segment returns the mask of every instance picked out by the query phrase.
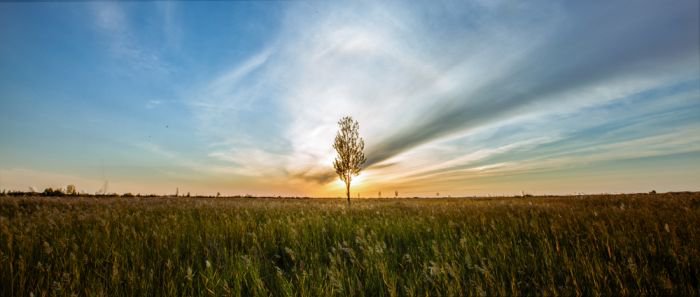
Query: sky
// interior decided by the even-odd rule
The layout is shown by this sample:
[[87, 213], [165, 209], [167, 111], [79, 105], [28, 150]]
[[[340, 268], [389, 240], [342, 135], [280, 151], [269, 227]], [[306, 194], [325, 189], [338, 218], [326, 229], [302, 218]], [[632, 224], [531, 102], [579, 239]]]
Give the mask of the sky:
[[43, 2], [0, 2], [0, 189], [25, 190], [74, 185], [82, 192], [180, 194], [342, 197], [345, 189], [333, 170], [333, 142], [339, 118], [349, 115], [359, 122], [368, 162], [353, 183], [353, 197], [402, 196], [446, 196], [605, 193], [700, 190], [700, 43], [699, 2], [695, 0], [663, 1], [517, 1], [482, 0], [476, 1], [405, 1], [117, 2], [105, 1]]

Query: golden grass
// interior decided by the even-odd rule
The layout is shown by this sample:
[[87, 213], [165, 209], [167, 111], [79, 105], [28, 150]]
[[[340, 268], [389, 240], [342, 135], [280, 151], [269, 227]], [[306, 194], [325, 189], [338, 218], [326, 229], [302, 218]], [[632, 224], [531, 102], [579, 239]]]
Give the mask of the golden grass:
[[342, 200], [131, 198], [78, 198], [0, 197], [0, 296], [170, 296], [174, 295], [249, 296], [390, 296], [555, 295], [700, 295], [700, 193], [674, 194], [573, 197], [473, 199], [410, 199], [356, 200], [349, 210]]

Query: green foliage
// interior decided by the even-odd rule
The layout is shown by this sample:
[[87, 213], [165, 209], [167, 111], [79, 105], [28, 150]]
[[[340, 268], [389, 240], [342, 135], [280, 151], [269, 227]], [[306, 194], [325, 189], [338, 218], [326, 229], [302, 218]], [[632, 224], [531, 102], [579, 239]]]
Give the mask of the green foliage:
[[352, 178], [360, 173], [362, 166], [367, 160], [364, 154], [364, 140], [359, 135], [359, 123], [348, 116], [341, 118], [338, 123], [339, 129], [334, 140], [333, 147], [336, 151], [337, 155], [333, 163], [334, 168], [341, 181], [346, 184], [346, 194], [348, 203], [350, 203], [350, 190]]
[[360, 200], [350, 210], [339, 200], [319, 199], [275, 199], [77, 198], [0, 197], [0, 296], [174, 296], [461, 296], [484, 295], [697, 295], [700, 289], [700, 195], [694, 192], [676, 195], [667, 194], [587, 197], [476, 199], [406, 199]]

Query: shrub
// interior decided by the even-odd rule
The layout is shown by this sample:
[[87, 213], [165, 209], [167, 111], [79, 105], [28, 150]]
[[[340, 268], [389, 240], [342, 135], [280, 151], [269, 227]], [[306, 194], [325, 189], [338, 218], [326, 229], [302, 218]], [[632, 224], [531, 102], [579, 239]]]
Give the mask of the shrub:
[[49, 187], [44, 190], [42, 194], [44, 196], [64, 196], [65, 194], [62, 189], [53, 189]]

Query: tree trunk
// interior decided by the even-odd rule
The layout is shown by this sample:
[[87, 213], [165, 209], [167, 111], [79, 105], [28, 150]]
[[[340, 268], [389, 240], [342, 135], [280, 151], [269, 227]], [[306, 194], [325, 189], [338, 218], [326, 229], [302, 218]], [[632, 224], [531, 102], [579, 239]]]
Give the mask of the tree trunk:
[[346, 180], [346, 191], [348, 206], [350, 206], [350, 180], [348, 180], [350, 179]]

